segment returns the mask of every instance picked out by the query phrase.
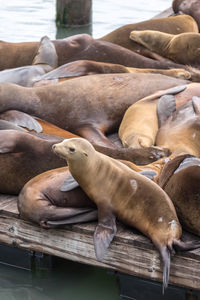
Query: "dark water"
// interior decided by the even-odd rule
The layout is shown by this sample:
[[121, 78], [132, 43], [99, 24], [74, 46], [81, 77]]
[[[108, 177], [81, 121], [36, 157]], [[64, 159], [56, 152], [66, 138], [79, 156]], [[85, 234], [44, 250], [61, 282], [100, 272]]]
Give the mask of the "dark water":
[[[42, 36], [47, 35], [53, 39], [83, 32], [92, 33], [93, 37], [100, 37], [120, 26], [130, 23], [138, 22], [152, 17], [171, 5], [171, 0], [138, 0], [93, 0], [93, 26], [87, 27], [70, 29], [62, 28], [56, 28], [55, 21], [55, 0], [36, 0], [32, 1], [26, 0], [0, 0], [0, 18], [1, 22], [0, 31], [0, 39], [2, 40], [14, 42], [39, 40]], [[0, 265], [0, 300], [94, 300], [118, 300], [120, 299], [115, 275], [108, 274], [106, 270], [101, 269], [75, 263], [65, 261], [59, 264], [50, 272], [33, 274], [30, 272]]]

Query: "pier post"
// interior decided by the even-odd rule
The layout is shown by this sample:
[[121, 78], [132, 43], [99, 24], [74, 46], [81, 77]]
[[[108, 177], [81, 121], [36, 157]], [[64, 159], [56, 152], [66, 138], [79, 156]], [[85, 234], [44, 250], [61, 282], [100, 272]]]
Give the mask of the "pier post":
[[78, 26], [87, 25], [91, 23], [92, 21], [92, 0], [56, 0], [56, 23], [60, 25], [71, 26]]

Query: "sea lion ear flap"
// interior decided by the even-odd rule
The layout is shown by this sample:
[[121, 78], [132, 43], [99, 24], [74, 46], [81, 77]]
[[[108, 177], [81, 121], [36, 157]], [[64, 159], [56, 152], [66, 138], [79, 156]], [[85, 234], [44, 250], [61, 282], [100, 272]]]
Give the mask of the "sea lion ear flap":
[[158, 100], [157, 107], [157, 111], [158, 121], [159, 127], [160, 127], [165, 124], [166, 120], [172, 115], [172, 113], [176, 111], [176, 104], [175, 99], [173, 95], [164, 95]]
[[200, 98], [196, 96], [193, 96], [192, 99], [192, 103], [195, 114], [199, 115], [200, 113]]
[[79, 185], [78, 183], [70, 173], [70, 176], [66, 179], [65, 180], [63, 185], [61, 186], [60, 191], [62, 192], [66, 192], [74, 189], [80, 186]]
[[94, 236], [94, 245], [96, 257], [99, 261], [103, 260], [104, 254], [105, 256], [106, 251], [114, 237], [117, 231], [116, 224], [116, 218], [112, 211], [110, 207], [107, 207], [105, 203], [101, 205], [98, 205], [98, 224], [95, 231]]

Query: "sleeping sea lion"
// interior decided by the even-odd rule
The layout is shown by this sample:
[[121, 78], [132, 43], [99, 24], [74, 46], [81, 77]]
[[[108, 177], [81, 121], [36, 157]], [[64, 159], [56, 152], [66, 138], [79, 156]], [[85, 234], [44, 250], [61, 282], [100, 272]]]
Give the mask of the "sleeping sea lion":
[[131, 31], [135, 30], [139, 31], [144, 30], [152, 30], [159, 31], [170, 34], [178, 34], [186, 32], [193, 32], [198, 33], [198, 28], [197, 24], [193, 18], [187, 15], [181, 15], [177, 16], [163, 18], [153, 19], [133, 24], [129, 24], [118, 28], [104, 36], [99, 39], [105, 41], [117, 44], [131, 50], [139, 53], [148, 57], [150, 54], [145, 52], [145, 48], [134, 41], [130, 40], [129, 36]]
[[18, 200], [18, 207], [21, 218], [27, 220], [34, 222], [45, 228], [50, 228], [72, 223], [94, 221], [92, 220], [97, 220], [97, 212], [95, 204], [92, 202], [79, 186], [78, 186], [67, 192], [63, 192], [60, 190], [65, 180], [70, 178], [71, 175], [67, 167], [50, 170], [35, 177], [26, 183], [19, 195]]
[[173, 0], [172, 7], [175, 13], [183, 13], [189, 15], [193, 17], [197, 23], [200, 30], [200, 4], [198, 0]]
[[53, 146], [53, 151], [61, 157], [67, 160], [71, 174], [91, 200], [97, 205], [98, 213], [98, 223], [94, 235], [94, 243], [96, 255], [98, 260], [102, 260], [106, 250], [111, 242], [116, 232], [116, 217], [123, 222], [137, 228], [151, 239], [159, 251], [163, 261], [163, 290], [167, 287], [170, 267], [170, 254], [174, 252], [176, 248], [183, 250], [192, 249], [200, 247], [200, 243], [190, 242], [182, 242], [180, 239], [182, 232], [173, 204], [165, 192], [156, 184], [144, 176], [137, 173], [126, 166], [122, 163], [97, 152], [89, 142], [80, 138], [66, 140]]
[[200, 66], [200, 37], [199, 33], [193, 33], [189, 32], [187, 33], [183, 33], [176, 35], [169, 34], [157, 31], [147, 30], [142, 31], [132, 31], [130, 34], [130, 39], [144, 46], [151, 51], [153, 51], [164, 57], [165, 57], [177, 63], [188, 65], [199, 68]]
[[171, 69], [167, 70], [163, 69], [148, 69], [136, 68], [126, 67], [122, 65], [114, 64], [84, 60], [79, 60], [61, 66], [47, 73], [36, 79], [34, 86], [38, 86], [52, 84], [82, 76], [98, 74], [117, 73], [157, 73], [178, 78], [183, 79], [188, 79], [193, 80], [193, 72], [187, 71], [183, 69]]
[[[104, 41], [93, 39], [89, 34], [79, 34], [77, 35], [71, 36], [64, 39], [52, 41], [55, 47], [58, 58], [58, 66], [77, 60], [91, 60], [124, 65], [129, 67], [142, 68], [157, 68], [161, 69], [176, 68], [188, 68], [167, 60], [159, 61], [145, 57], [125, 48], [115, 44]], [[0, 70], [18, 67], [31, 64], [36, 53], [39, 43], [37, 42], [9, 43], [0, 40]]]
[[[172, 113], [191, 100], [194, 95], [200, 97], [200, 87], [198, 83], [193, 83], [183, 87], [183, 91], [177, 90], [176, 95], [174, 92], [174, 97], [170, 96], [171, 94], [170, 90], [160, 91], [156, 92], [153, 97], [152, 94], [150, 100], [148, 96], [142, 99], [128, 108], [124, 116], [119, 129], [119, 135], [124, 146], [136, 148], [148, 147], [153, 145], [157, 145], [161, 146], [164, 142], [164, 139], [173, 147], [172, 151], [179, 148], [177, 142], [175, 131], [179, 136], [185, 146], [191, 149], [193, 144], [190, 147], [188, 141], [192, 141], [189, 137], [189, 129], [198, 131], [197, 127], [198, 107], [198, 101], [195, 101], [195, 105], [191, 102], [189, 105], [190, 109], [184, 108], [179, 112], [185, 114], [183, 118], [178, 118], [178, 113], [172, 117]], [[157, 110], [160, 97], [165, 95], [162, 102], [162, 109], [159, 114], [159, 119], [157, 114]], [[171, 127], [168, 131], [164, 130], [165, 122], [170, 117], [174, 119], [169, 123]], [[191, 120], [191, 122], [187, 124], [184, 119], [185, 118]], [[156, 142], [156, 136], [159, 130], [159, 138]], [[186, 132], [188, 132], [188, 137], [184, 139]], [[192, 152], [193, 156], [198, 154], [196, 152]], [[161, 131], [165, 137], [163, 140]], [[198, 148], [197, 144], [193, 148]], [[158, 121], [162, 119], [161, 124]], [[173, 140], [170, 141], [173, 135]], [[178, 127], [175, 126], [179, 123]], [[192, 124], [195, 126], [192, 128]], [[193, 139], [193, 142], [197, 140]]]
[[192, 156], [186, 155], [181, 155], [170, 161], [166, 164], [160, 176], [159, 181], [159, 185], [162, 187], [172, 200], [174, 204], [181, 223], [183, 227], [195, 234], [200, 235], [200, 217], [199, 219], [200, 211], [200, 189], [199, 185], [200, 181], [200, 159]]
[[142, 98], [153, 93], [159, 89], [165, 89], [180, 85], [187, 84], [188, 81], [177, 79], [163, 75], [157, 74], [144, 74], [101, 74], [90, 76], [86, 76], [74, 79], [57, 84], [51, 85], [46, 88], [45, 86], [29, 88], [19, 86], [9, 83], [0, 83], [0, 113], [9, 110], [18, 110], [33, 115], [71, 132], [87, 139], [96, 144], [112, 148], [115, 146], [106, 138], [105, 134], [116, 132], [126, 110], [130, 105]]
[[1, 71], [0, 72], [0, 82], [10, 82], [24, 86], [28, 87], [32, 86], [36, 79], [48, 72], [57, 67], [57, 60], [58, 60], [56, 52], [54, 45], [49, 39], [46, 35], [41, 39], [37, 53], [33, 60], [32, 65], [17, 68]]
[[[51, 149], [52, 145], [63, 140], [64, 139], [55, 136], [53, 137], [42, 138], [23, 131], [9, 130], [0, 130], [0, 166], [1, 164], [0, 173], [0, 193], [13, 194], [18, 194], [27, 181], [39, 174], [48, 170], [64, 166], [65, 162], [54, 155]], [[146, 164], [158, 159], [168, 154], [167, 151], [163, 151], [155, 148], [151, 148], [142, 150], [122, 149], [111, 149], [104, 147], [94, 145], [97, 150], [102, 152], [115, 158], [128, 160], [137, 163]]]

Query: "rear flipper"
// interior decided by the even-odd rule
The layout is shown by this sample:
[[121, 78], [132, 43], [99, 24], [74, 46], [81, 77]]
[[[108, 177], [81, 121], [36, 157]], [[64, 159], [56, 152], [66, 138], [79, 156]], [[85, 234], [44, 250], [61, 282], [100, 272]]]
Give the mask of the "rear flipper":
[[[97, 210], [92, 208], [72, 208], [68, 207], [68, 208], [64, 207], [49, 206], [49, 207], [44, 209], [39, 221], [40, 226], [47, 229], [48, 228], [53, 228], [64, 225], [69, 224], [81, 223], [84, 222], [97, 220]], [[32, 220], [35, 221], [38, 223], [38, 220]]]
[[[55, 220], [50, 220], [45, 222], [45, 227], [47, 226], [53, 228], [51, 227], [56, 227], [65, 225], [70, 224], [83, 223], [87, 222], [96, 221], [98, 218], [98, 213], [97, 209], [87, 209], [89, 210], [82, 213], [80, 213], [75, 216], [70, 217], [65, 219]], [[42, 227], [44, 223], [42, 221]]]
[[173, 240], [173, 245], [168, 245], [162, 248], [160, 248], [160, 254], [162, 259], [163, 265], [163, 285], [162, 290], [163, 294], [168, 285], [169, 276], [170, 270], [170, 261], [171, 255], [175, 254], [175, 250], [180, 251], [194, 250], [195, 249], [200, 248], [200, 241], [188, 241], [184, 242], [180, 240], [175, 240], [174, 242]]

